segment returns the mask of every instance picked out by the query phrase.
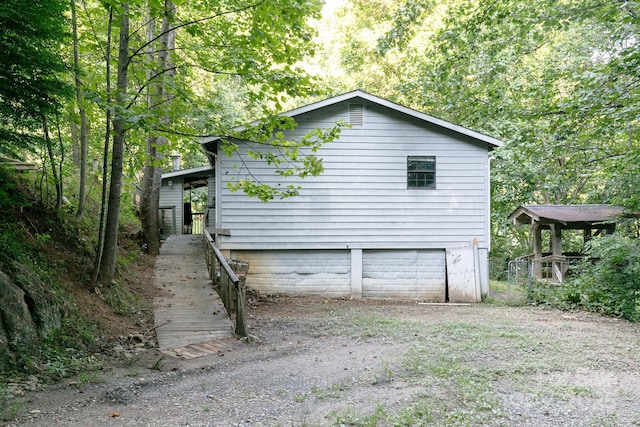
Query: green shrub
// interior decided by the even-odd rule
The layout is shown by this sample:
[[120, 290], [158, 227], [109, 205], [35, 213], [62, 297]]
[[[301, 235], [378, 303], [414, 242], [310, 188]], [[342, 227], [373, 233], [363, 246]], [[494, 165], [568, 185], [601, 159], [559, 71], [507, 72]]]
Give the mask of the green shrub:
[[583, 266], [582, 272], [575, 280], [576, 288], [580, 289], [582, 296], [582, 303], [587, 309], [627, 319], [633, 321], [640, 321], [640, 240], [625, 238], [617, 235], [613, 235], [593, 240], [588, 247], [588, 255], [593, 261], [585, 261], [588, 265]]
[[525, 286], [526, 296], [528, 302], [535, 305], [546, 305], [566, 310], [577, 309], [581, 304], [582, 299], [581, 290], [577, 287], [575, 282], [570, 280], [562, 283], [550, 283], [533, 281]]
[[11, 214], [13, 208], [27, 205], [27, 201], [21, 191], [18, 190], [18, 187], [15, 174], [3, 167], [0, 167], [0, 212], [7, 214]]
[[592, 240], [587, 246], [585, 259], [576, 276], [569, 278], [560, 284], [533, 282], [526, 289], [528, 303], [553, 306], [562, 309], [572, 309], [581, 308], [591, 311], [622, 318], [636, 322], [640, 321], [640, 240], [627, 238], [616, 235], [612, 235]]

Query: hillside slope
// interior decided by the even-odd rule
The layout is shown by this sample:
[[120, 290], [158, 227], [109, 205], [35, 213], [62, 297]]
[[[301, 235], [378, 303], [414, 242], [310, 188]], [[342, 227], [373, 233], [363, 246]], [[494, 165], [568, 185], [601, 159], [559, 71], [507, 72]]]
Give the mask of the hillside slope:
[[74, 220], [71, 211], [55, 211], [46, 207], [35, 190], [31, 177], [0, 170], [0, 371], [6, 375], [18, 373], [26, 374], [37, 373], [64, 376], [76, 369], [82, 369], [77, 362], [87, 355], [99, 352], [119, 337], [149, 329], [152, 325], [152, 313], [150, 309], [153, 259], [143, 255], [137, 245], [127, 237], [131, 233], [121, 232], [117, 281], [106, 289], [90, 288], [90, 282], [96, 233], [92, 221], [98, 216], [89, 213], [85, 219]]

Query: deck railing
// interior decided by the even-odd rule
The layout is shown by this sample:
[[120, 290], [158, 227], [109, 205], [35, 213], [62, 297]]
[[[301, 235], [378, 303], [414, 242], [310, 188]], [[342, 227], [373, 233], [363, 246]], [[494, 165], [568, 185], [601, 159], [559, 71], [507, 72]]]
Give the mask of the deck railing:
[[191, 214], [192, 216], [191, 231], [190, 229], [191, 234], [203, 234], [204, 226], [204, 218], [205, 214], [202, 212], [195, 212]]
[[246, 324], [244, 305], [245, 298], [244, 291], [244, 281], [248, 267], [247, 263], [232, 262], [238, 272], [242, 272], [241, 277], [238, 276], [232, 267], [215, 244], [214, 238], [211, 235], [208, 230], [204, 229], [205, 249], [205, 255], [210, 277], [218, 291], [229, 316], [235, 312], [235, 334], [242, 337], [248, 336]]
[[551, 283], [560, 283], [564, 281], [569, 270], [579, 268], [582, 258], [580, 255], [561, 255], [545, 254], [541, 257], [535, 258], [533, 254], [520, 257], [515, 260], [509, 261], [508, 273], [510, 278], [513, 278], [515, 283], [530, 280], [536, 280]]

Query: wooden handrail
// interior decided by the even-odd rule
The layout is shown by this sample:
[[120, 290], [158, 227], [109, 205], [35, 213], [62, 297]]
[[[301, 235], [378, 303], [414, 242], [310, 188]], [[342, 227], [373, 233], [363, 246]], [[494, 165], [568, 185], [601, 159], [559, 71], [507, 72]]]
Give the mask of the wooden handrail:
[[227, 274], [232, 282], [235, 284], [239, 283], [239, 279], [224, 257], [220, 250], [215, 246], [215, 242], [213, 238], [208, 230], [204, 230], [204, 234], [207, 241], [215, 253], [216, 257]]
[[[205, 256], [209, 271], [210, 277], [216, 284], [216, 273], [215, 262], [218, 262], [226, 277], [225, 279], [221, 270], [220, 288], [219, 293], [222, 300], [228, 313], [232, 310], [232, 302], [230, 299], [228, 282], [230, 281], [235, 292], [235, 296], [236, 326], [235, 331], [237, 335], [244, 337], [248, 336], [245, 319], [244, 302], [244, 294], [241, 281], [231, 267], [222, 253], [215, 244], [215, 240], [207, 229], [204, 229], [203, 235], [204, 235], [206, 246]], [[210, 250], [214, 256], [210, 257]]]

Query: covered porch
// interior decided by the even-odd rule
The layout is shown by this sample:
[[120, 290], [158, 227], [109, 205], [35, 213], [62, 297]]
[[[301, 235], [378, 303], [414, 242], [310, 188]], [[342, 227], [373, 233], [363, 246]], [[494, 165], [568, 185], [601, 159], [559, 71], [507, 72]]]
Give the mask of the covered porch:
[[215, 181], [213, 168], [209, 165], [187, 169], [175, 169], [162, 175], [159, 204], [160, 232], [162, 238], [172, 235], [191, 234], [202, 234], [209, 221], [213, 222], [215, 215]]
[[[609, 234], [614, 232], [616, 226], [615, 221], [623, 215], [625, 208], [620, 206], [585, 204], [587, 205], [522, 205], [509, 215], [509, 219], [515, 226], [526, 225], [530, 226], [533, 249], [533, 253], [520, 258], [516, 261], [527, 262], [530, 276], [538, 280], [558, 283], [563, 282], [572, 264], [578, 263], [582, 257], [582, 252], [563, 252], [563, 230], [582, 230], [583, 245], [592, 238], [601, 234]], [[543, 232], [549, 232], [549, 248], [548, 252], [543, 252]]]

